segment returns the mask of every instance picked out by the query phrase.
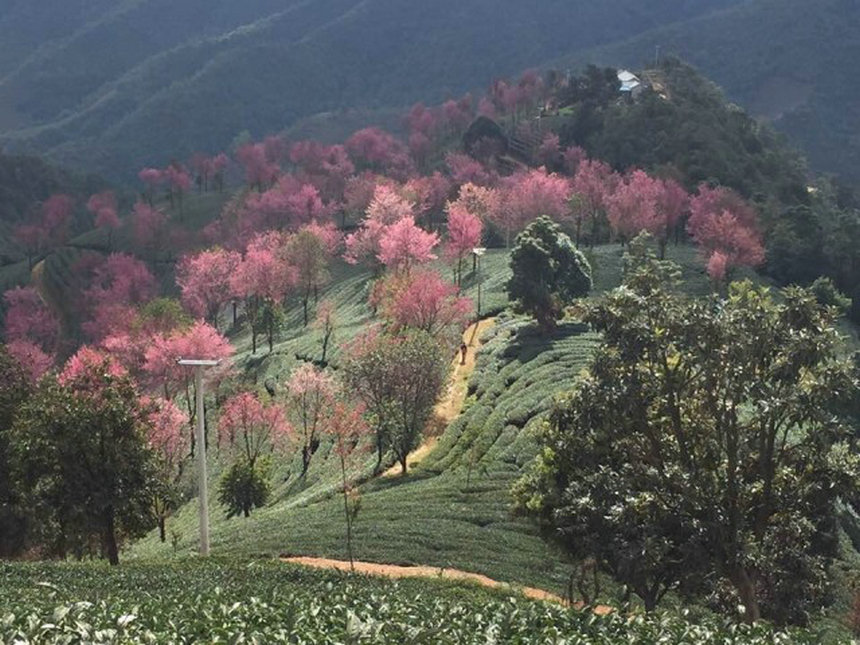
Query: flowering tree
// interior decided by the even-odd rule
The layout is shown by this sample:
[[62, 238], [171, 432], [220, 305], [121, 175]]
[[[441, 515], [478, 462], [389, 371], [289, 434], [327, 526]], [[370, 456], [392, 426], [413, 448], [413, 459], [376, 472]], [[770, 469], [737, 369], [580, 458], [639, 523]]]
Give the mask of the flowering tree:
[[345, 147], [357, 168], [372, 170], [399, 180], [403, 180], [411, 174], [413, 170], [412, 163], [405, 145], [392, 135], [378, 128], [372, 127], [360, 130], [352, 135], [345, 143]]
[[178, 163], [172, 163], [165, 171], [165, 177], [168, 184], [171, 207], [175, 206], [177, 202], [181, 213], [183, 208], [183, 196], [191, 189], [192, 183], [192, 179], [186, 168]]
[[334, 303], [327, 299], [319, 302], [316, 311], [316, 318], [314, 322], [314, 327], [321, 332], [322, 351], [321, 362], [324, 366], [326, 363], [327, 353], [329, 345], [333, 338], [335, 329], [337, 323], [336, 310]]
[[245, 177], [247, 185], [261, 191], [275, 181], [280, 171], [280, 167], [267, 153], [265, 143], [247, 143], [238, 148], [236, 152], [236, 158], [243, 167], [245, 172]]
[[47, 353], [38, 345], [26, 339], [18, 339], [8, 342], [6, 349], [8, 353], [18, 364], [28, 379], [30, 385], [35, 386], [39, 381], [54, 365], [55, 357]]
[[176, 281], [181, 291], [183, 304], [193, 316], [204, 318], [217, 329], [218, 314], [221, 308], [234, 297], [231, 287], [231, 281], [242, 259], [239, 253], [216, 248], [190, 255], [184, 256], [176, 267]]
[[406, 329], [418, 329], [432, 335], [446, 345], [457, 339], [466, 327], [473, 312], [472, 301], [468, 298], [460, 296], [456, 286], [445, 281], [437, 272], [430, 270], [421, 270], [406, 274], [394, 274], [384, 279], [375, 293], [376, 303], [385, 319], [391, 324], [394, 331]]
[[389, 185], [383, 184], [376, 186], [373, 197], [367, 206], [366, 215], [360, 229], [346, 238], [346, 251], [344, 256], [347, 261], [354, 264], [364, 261], [374, 264], [380, 261], [381, 243], [383, 237], [387, 234], [389, 226], [407, 217], [414, 218], [414, 205]]
[[160, 540], [166, 542], [166, 519], [176, 507], [178, 499], [177, 484], [182, 474], [190, 445], [189, 436], [186, 431], [189, 421], [187, 416], [174, 402], [158, 398], [152, 399], [144, 396], [140, 404], [145, 413], [145, 422], [148, 444], [157, 456], [157, 469], [159, 484], [153, 496], [153, 510], [158, 523]]
[[155, 256], [163, 241], [167, 219], [163, 212], [143, 202], [137, 202], [134, 207], [132, 215], [132, 229], [134, 244], [141, 253], [149, 252], [151, 258]]
[[305, 327], [309, 323], [308, 310], [309, 300], [312, 294], [316, 303], [319, 288], [329, 280], [329, 263], [339, 244], [339, 235], [336, 229], [331, 225], [324, 227], [317, 224], [312, 224], [302, 228], [295, 234], [290, 237], [286, 246], [286, 253], [295, 269], [298, 284], [303, 307], [303, 318]]
[[416, 225], [413, 217], [409, 216], [402, 219], [386, 228], [379, 244], [379, 252], [377, 257], [382, 264], [399, 272], [408, 272], [413, 265], [426, 262], [436, 258], [432, 251], [439, 242], [439, 238], [437, 234], [425, 231]]
[[446, 157], [446, 163], [454, 183], [459, 185], [470, 184], [487, 187], [495, 186], [499, 180], [499, 175], [494, 171], [489, 169], [479, 161], [468, 155], [460, 153], [449, 153]]
[[403, 187], [402, 192], [414, 206], [414, 213], [419, 222], [432, 228], [437, 217], [443, 210], [451, 192], [452, 185], [449, 179], [437, 171], [431, 175], [411, 178]]
[[658, 210], [658, 197], [662, 188], [662, 183], [641, 170], [636, 170], [623, 178], [612, 194], [607, 195], [604, 200], [608, 220], [613, 231], [623, 241], [633, 237], [643, 229], [653, 233], [661, 228], [660, 216]]
[[690, 217], [686, 228], [693, 239], [700, 247], [707, 261], [709, 274], [716, 280], [722, 281], [733, 266], [758, 266], [765, 260], [763, 243], [757, 228], [758, 216], [756, 210], [730, 189], [722, 188], [711, 188], [703, 184], [690, 204]]
[[107, 191], [91, 196], [87, 204], [88, 209], [94, 216], [94, 223], [97, 228], [107, 231], [108, 239], [108, 247], [112, 248], [112, 239], [113, 231], [120, 226], [116, 196], [112, 191]]
[[221, 446], [226, 446], [234, 455], [234, 463], [225, 475], [219, 487], [219, 501], [228, 508], [228, 517], [242, 514], [248, 518], [252, 509], [264, 505], [269, 495], [268, 466], [260, 461], [262, 456], [286, 448], [292, 435], [292, 429], [287, 421], [282, 408], [275, 404], [264, 405], [255, 394], [244, 392], [229, 398], [221, 408], [218, 427]]
[[328, 423], [328, 418], [332, 411], [336, 389], [334, 379], [323, 371], [306, 363], [293, 370], [287, 383], [288, 407], [292, 416], [298, 439], [301, 444], [302, 460], [302, 478], [306, 475], [312, 458], [319, 446], [320, 434]]
[[228, 360], [234, 353], [233, 347], [214, 328], [202, 321], [198, 321], [189, 327], [179, 329], [167, 334], [154, 334], [145, 350], [143, 369], [146, 383], [152, 390], [160, 391], [165, 399], [174, 400], [180, 393], [187, 406], [193, 452], [193, 428], [196, 416], [193, 369], [178, 364], [179, 359], [205, 359], [222, 361], [218, 367], [206, 370], [205, 375], [207, 382], [217, 384], [229, 373], [230, 365]]
[[574, 197], [572, 201], [572, 210], [575, 228], [575, 243], [579, 247], [582, 234], [582, 225], [587, 218], [590, 223], [589, 243], [592, 247], [597, 242], [599, 234], [599, 220], [606, 207], [606, 197], [611, 195], [617, 182], [617, 177], [608, 165], [598, 160], [585, 159], [579, 163], [572, 185]]
[[154, 197], [158, 187], [166, 181], [166, 177], [163, 170], [154, 168], [143, 168], [138, 174], [139, 179], [145, 185], [144, 195], [148, 204], [154, 206]]
[[5, 327], [5, 337], [7, 342], [20, 341], [27, 341], [38, 346], [48, 354], [53, 354], [59, 349], [60, 339], [60, 322], [56, 315], [45, 304], [38, 292], [32, 287], [17, 287], [4, 293], [3, 298], [6, 306]]
[[568, 217], [571, 186], [567, 179], [553, 173], [547, 173], [544, 167], [526, 172], [518, 173], [504, 180], [502, 196], [502, 218], [506, 225], [504, 229], [508, 235], [512, 232], [509, 227], [510, 222], [514, 224], [516, 231], [542, 215], [548, 216], [558, 223]]
[[448, 208], [448, 242], [446, 248], [446, 254], [449, 259], [456, 261], [456, 268], [457, 284], [460, 285], [462, 281], [462, 268], [464, 258], [472, 253], [473, 249], [480, 246], [483, 229], [483, 225], [480, 218], [467, 210], [461, 203], [451, 203]]
[[371, 432], [364, 418], [364, 406], [350, 404], [339, 400], [333, 405], [331, 414], [327, 418], [327, 422], [323, 432], [333, 440], [333, 450], [340, 462], [342, 478], [342, 490], [347, 533], [347, 551], [351, 567], [354, 571], [352, 543], [352, 521], [357, 510], [354, 504], [350, 504], [350, 489], [347, 476], [347, 462], [350, 456], [356, 453], [364, 438]]
[[377, 472], [381, 467], [384, 454], [389, 448], [393, 451], [405, 475], [408, 455], [415, 446], [428, 421], [445, 381], [448, 367], [448, 358], [435, 338], [421, 330], [411, 330], [400, 333], [385, 333], [375, 328], [361, 334], [344, 347], [344, 360], [341, 365], [345, 385], [366, 405], [366, 413], [375, 431], [375, 440], [377, 452]]
[[59, 246], [65, 243], [68, 237], [70, 220], [74, 209], [74, 200], [67, 195], [58, 194], [50, 197], [41, 204], [35, 223], [17, 225], [14, 232], [15, 239], [25, 248], [31, 268], [34, 256], [48, 248]]
[[285, 240], [282, 234], [270, 232], [256, 236], [249, 245], [231, 280], [231, 289], [234, 295], [245, 300], [252, 333], [252, 352], [256, 353], [257, 333], [262, 329], [266, 332], [270, 351], [272, 351], [280, 306], [288, 290], [296, 284], [297, 276], [295, 268], [286, 261]]

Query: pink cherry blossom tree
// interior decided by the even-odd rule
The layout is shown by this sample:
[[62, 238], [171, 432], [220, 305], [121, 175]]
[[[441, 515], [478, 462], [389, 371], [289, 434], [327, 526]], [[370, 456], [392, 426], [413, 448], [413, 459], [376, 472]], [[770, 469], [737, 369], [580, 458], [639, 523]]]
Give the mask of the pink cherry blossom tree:
[[252, 333], [252, 353], [256, 353], [257, 335], [261, 328], [266, 331], [270, 353], [273, 348], [275, 328], [274, 309], [280, 306], [287, 292], [296, 284], [297, 278], [296, 269], [288, 260], [286, 253], [286, 240], [282, 234], [275, 232], [270, 232], [256, 236], [249, 245], [231, 280], [231, 289], [234, 296], [244, 299]]
[[154, 201], [155, 195], [159, 187], [164, 184], [167, 179], [164, 170], [153, 168], [144, 168], [138, 173], [138, 177], [145, 187], [143, 194], [146, 201], [150, 206], [154, 206]]
[[41, 378], [55, 365], [55, 357], [47, 353], [38, 345], [26, 339], [16, 339], [7, 343], [6, 348], [11, 357], [18, 362], [32, 385], [36, 385]]
[[32, 287], [17, 287], [5, 292], [3, 297], [6, 309], [5, 324], [5, 338], [8, 344], [17, 341], [25, 341], [36, 345], [48, 354], [54, 354], [60, 349], [60, 322], [58, 317], [45, 303], [36, 289]]
[[407, 275], [392, 275], [387, 277], [376, 292], [377, 303], [383, 316], [396, 332], [407, 328], [418, 329], [433, 335], [445, 344], [450, 344], [460, 336], [467, 326], [474, 309], [472, 302], [469, 298], [460, 296], [457, 286], [447, 282], [435, 271], [422, 269]]
[[450, 203], [448, 209], [448, 239], [446, 247], [446, 257], [456, 262], [455, 271], [458, 286], [462, 283], [463, 261], [476, 247], [480, 246], [483, 230], [483, 225], [480, 218], [467, 210], [460, 202]]
[[141, 407], [145, 412], [145, 422], [147, 430], [147, 440], [150, 447], [157, 455], [159, 488], [153, 498], [153, 510], [158, 522], [160, 541], [166, 542], [166, 521], [170, 513], [176, 508], [177, 486], [182, 475], [190, 447], [189, 434], [185, 431], [189, 423], [187, 415], [174, 403], [165, 399], [144, 397], [141, 401]]
[[320, 444], [320, 436], [328, 421], [328, 417], [331, 413], [336, 391], [335, 379], [328, 373], [306, 363], [293, 370], [287, 382], [287, 391], [288, 407], [296, 433], [297, 439], [301, 446], [302, 464], [301, 477], [306, 475], [312, 459]]
[[437, 234], [426, 231], [417, 226], [413, 217], [408, 216], [386, 227], [383, 235], [379, 242], [379, 252], [377, 257], [382, 264], [398, 272], [404, 272], [408, 273], [413, 265], [427, 262], [437, 258], [433, 251], [440, 241]]
[[618, 178], [608, 165], [598, 160], [585, 159], [579, 163], [572, 185], [573, 195], [572, 208], [575, 230], [575, 242], [578, 247], [581, 241], [583, 224], [586, 220], [590, 222], [589, 245], [593, 246], [598, 240], [600, 232], [600, 218], [605, 212], [607, 196], [613, 194]]
[[274, 403], [265, 405], [256, 394], [249, 392], [242, 392], [231, 397], [225, 401], [220, 410], [218, 427], [220, 444], [235, 454], [240, 455], [253, 468], [261, 455], [283, 449], [288, 447], [294, 433], [281, 406]]
[[239, 147], [236, 153], [236, 158], [244, 169], [246, 182], [249, 187], [255, 188], [261, 192], [267, 187], [273, 184], [280, 172], [280, 168], [276, 162], [270, 158], [264, 143], [248, 143]]
[[94, 223], [97, 228], [107, 231], [108, 241], [108, 247], [112, 249], [112, 239], [113, 231], [120, 226], [120, 220], [118, 214], [118, 209], [116, 195], [111, 191], [107, 191], [91, 196], [87, 204], [88, 209], [94, 216]]
[[350, 457], [358, 452], [364, 440], [371, 434], [371, 430], [364, 418], [365, 410], [363, 406], [337, 400], [332, 407], [331, 414], [327, 417], [324, 432], [333, 441], [333, 450], [340, 462], [342, 479], [342, 491], [346, 524], [346, 530], [347, 552], [351, 567], [354, 572], [352, 541], [352, 524], [356, 510], [355, 505], [350, 503], [351, 489], [349, 485], [347, 473], [347, 464]]
[[764, 262], [765, 256], [763, 243], [758, 228], [758, 214], [756, 209], [743, 200], [737, 193], [725, 188], [711, 188], [703, 184], [690, 203], [690, 215], [687, 225], [687, 230], [693, 239], [699, 246], [708, 262], [709, 272], [712, 276], [726, 276], [733, 267], [742, 266], [757, 266]]
[[658, 206], [658, 200], [662, 187], [662, 183], [641, 170], [636, 170], [623, 178], [612, 193], [605, 198], [605, 206], [608, 220], [613, 231], [623, 242], [633, 237], [642, 230], [654, 233], [661, 228]]
[[222, 307], [233, 299], [233, 292], [231, 288], [231, 281], [242, 259], [239, 253], [218, 248], [214, 248], [191, 255], [184, 256], [176, 267], [176, 281], [181, 291], [182, 303], [192, 315], [204, 318], [217, 329], [218, 315]]

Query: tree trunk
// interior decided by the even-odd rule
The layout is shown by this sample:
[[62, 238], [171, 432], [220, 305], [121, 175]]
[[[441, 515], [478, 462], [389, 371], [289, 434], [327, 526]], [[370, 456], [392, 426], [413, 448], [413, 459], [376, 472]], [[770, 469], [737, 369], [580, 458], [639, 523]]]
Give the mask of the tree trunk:
[[347, 552], [351, 570], [354, 574], [355, 568], [352, 547], [352, 525], [348, 501], [348, 497], [345, 468], [345, 459], [343, 455], [341, 455], [342, 482], [345, 516], [347, 528]]
[[309, 296], [307, 293], [303, 298], [302, 302], [303, 308], [303, 326], [307, 328], [308, 322], [308, 306]]
[[754, 580], [743, 567], [739, 566], [730, 573], [730, 579], [737, 592], [744, 609], [744, 622], [751, 624], [761, 619], [759, 604], [757, 598]]
[[302, 468], [301, 477], [305, 476], [308, 470], [312, 455], [311, 452], [311, 448], [308, 444], [302, 447]]
[[163, 514], [158, 517], [159, 538], [161, 542], [164, 543], [166, 542], [166, 519]]
[[104, 532], [105, 546], [108, 559], [111, 566], [116, 566], [119, 564], [118, 547], [116, 537], [114, 510], [111, 505], [105, 510], [104, 521]]
[[234, 327], [237, 323], [237, 304], [234, 300], [232, 303], [232, 313], [233, 325]]

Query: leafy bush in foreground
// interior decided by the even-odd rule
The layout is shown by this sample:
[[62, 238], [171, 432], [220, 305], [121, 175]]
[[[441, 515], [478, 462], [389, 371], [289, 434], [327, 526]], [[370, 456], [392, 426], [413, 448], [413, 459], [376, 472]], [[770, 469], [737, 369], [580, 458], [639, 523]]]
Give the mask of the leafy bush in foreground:
[[308, 643], [619, 643], [744, 644], [817, 643], [821, 640], [807, 632], [776, 632], [768, 625], [738, 626], [711, 619], [691, 623], [672, 615], [654, 617], [617, 615], [601, 616], [476, 588], [423, 580], [393, 581], [301, 569], [273, 563], [225, 564], [210, 561], [163, 565], [133, 565], [113, 570], [100, 565], [34, 565], [0, 564], [0, 643], [191, 643], [195, 642]]

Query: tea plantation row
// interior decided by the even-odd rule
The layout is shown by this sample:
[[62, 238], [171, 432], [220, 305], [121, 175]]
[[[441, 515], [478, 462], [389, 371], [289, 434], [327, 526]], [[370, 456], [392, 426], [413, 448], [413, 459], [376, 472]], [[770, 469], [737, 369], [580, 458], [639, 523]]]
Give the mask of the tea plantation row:
[[733, 644], [816, 643], [815, 635], [802, 632], [775, 632], [769, 626], [743, 627], [696, 615], [694, 624], [676, 616], [609, 615], [601, 618], [591, 613], [468, 586], [422, 580], [395, 581], [305, 570], [269, 562], [197, 562], [185, 560], [171, 564], [133, 564], [116, 570], [93, 564], [59, 565], [0, 564], [0, 642], [7, 643], [269, 643], [431, 643], [435, 644], [550, 643], [622, 643]]

